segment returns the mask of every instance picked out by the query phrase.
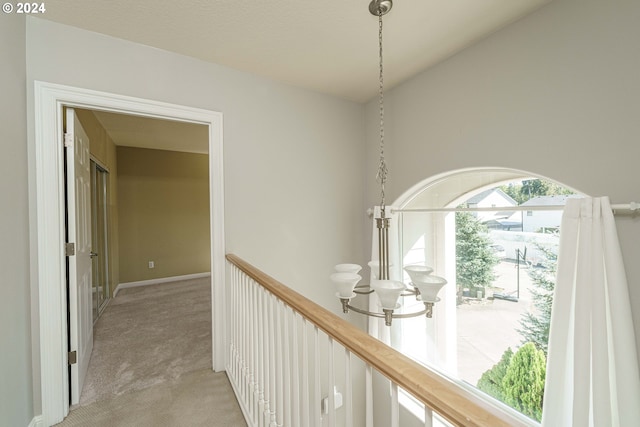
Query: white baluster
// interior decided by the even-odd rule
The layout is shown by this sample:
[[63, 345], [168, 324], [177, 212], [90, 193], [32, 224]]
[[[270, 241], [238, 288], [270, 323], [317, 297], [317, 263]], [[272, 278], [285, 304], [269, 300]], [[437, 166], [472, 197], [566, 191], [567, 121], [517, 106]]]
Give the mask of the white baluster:
[[309, 373], [308, 356], [309, 358], [308, 349], [308, 327], [307, 322], [303, 317], [302, 324], [303, 331], [302, 338], [303, 342], [302, 353], [302, 388], [301, 392], [302, 406], [302, 420], [301, 427], [310, 427], [309, 394]]
[[292, 319], [292, 326], [291, 331], [293, 344], [292, 369], [292, 384], [293, 406], [293, 425], [300, 426], [300, 392], [299, 369], [299, 341], [297, 323], [297, 314], [293, 311], [291, 311]]
[[231, 281], [230, 286], [230, 302], [231, 306], [230, 317], [230, 329], [229, 350], [229, 354], [227, 362], [228, 366], [227, 367], [230, 377], [234, 378], [234, 383], [237, 383], [237, 379], [235, 375], [234, 362], [235, 333], [236, 308], [235, 304], [236, 280], [236, 271], [235, 267], [229, 263], [226, 264], [229, 268]]
[[329, 427], [332, 427], [336, 425], [335, 402], [334, 390], [335, 386], [334, 363], [334, 341], [329, 335], [328, 337], [328, 404], [328, 423]]
[[273, 427], [276, 423], [275, 415], [277, 406], [276, 385], [276, 360], [278, 357], [277, 350], [275, 346], [276, 341], [275, 332], [274, 306], [275, 296], [269, 293], [269, 329], [270, 351], [269, 379], [270, 395], [270, 407], [269, 405], [270, 412], [269, 425]]
[[236, 290], [236, 299], [235, 303], [236, 309], [236, 316], [234, 320], [234, 328], [235, 332], [234, 341], [234, 369], [238, 386], [239, 386], [241, 380], [240, 373], [239, 365], [240, 361], [240, 356], [239, 352], [238, 343], [240, 335], [239, 330], [239, 320], [241, 308], [239, 302], [240, 301], [239, 294], [241, 283], [241, 278], [239, 270], [235, 286]]
[[255, 373], [254, 378], [255, 382], [253, 388], [253, 402], [254, 412], [252, 417], [253, 425], [258, 425], [258, 421], [260, 412], [260, 403], [261, 399], [260, 392], [260, 388], [262, 384], [262, 380], [260, 376], [262, 371], [262, 348], [260, 340], [261, 334], [259, 329], [260, 325], [260, 286], [256, 286], [254, 290], [254, 296], [255, 300], [254, 307], [255, 312], [253, 316], [254, 329], [255, 333], [254, 339], [256, 343]]
[[267, 414], [268, 416], [269, 406], [269, 389], [268, 385], [269, 377], [269, 344], [268, 339], [269, 333], [268, 329], [266, 301], [266, 291], [261, 288], [260, 297], [260, 316], [262, 329], [262, 333], [260, 335], [260, 342], [262, 349], [260, 353], [262, 362], [262, 368], [260, 372], [260, 392], [262, 405], [260, 409], [260, 426], [264, 427]]
[[286, 307], [282, 301], [278, 300], [276, 303], [276, 335], [277, 339], [276, 346], [277, 351], [276, 378], [276, 401], [277, 399], [276, 422], [279, 425], [283, 425], [284, 405], [284, 370], [282, 354], [284, 349], [283, 342], [283, 315], [286, 315]]
[[319, 328], [314, 325], [314, 390], [312, 403], [314, 410], [315, 427], [322, 427], [322, 419], [320, 403], [322, 398], [321, 396], [320, 363]]
[[245, 402], [249, 400], [251, 392], [249, 387], [250, 381], [250, 367], [249, 363], [250, 357], [249, 334], [249, 320], [248, 313], [249, 315], [248, 299], [251, 282], [248, 282], [243, 290], [242, 312], [243, 314], [243, 335], [242, 337], [244, 353], [243, 361], [244, 369], [244, 382], [243, 380], [244, 398]]
[[365, 427], [373, 427], [373, 373], [373, 369], [371, 365], [367, 364], [366, 367], [366, 374], [365, 372], [366, 381], [365, 388], [366, 386], [365, 397], [366, 401], [365, 403], [366, 417], [366, 421]]
[[242, 393], [241, 386], [242, 381], [242, 377], [240, 349], [240, 317], [242, 312], [242, 308], [240, 305], [241, 298], [240, 291], [242, 288], [242, 281], [244, 280], [241, 275], [238, 279], [238, 283], [236, 287], [236, 311], [235, 330], [234, 347], [235, 359], [234, 363], [235, 367], [237, 381], [238, 393]]
[[345, 427], [353, 427], [353, 412], [352, 389], [351, 366], [351, 352], [345, 348], [345, 397], [344, 395], [345, 403]]
[[292, 412], [291, 387], [291, 374], [290, 351], [290, 346], [289, 309], [287, 309], [284, 318], [285, 337], [284, 338], [285, 345], [282, 357], [286, 368], [284, 375], [285, 391], [284, 396], [286, 403], [286, 407], [285, 426], [292, 426], [291, 416]]
[[243, 341], [244, 313], [244, 295], [246, 287], [246, 279], [243, 278], [243, 282], [239, 289], [239, 312], [241, 313], [238, 326], [239, 330], [239, 338], [237, 343], [238, 347], [238, 365], [240, 381], [239, 388], [239, 392], [242, 399], [246, 399], [246, 380], [244, 366], [245, 368], [245, 358]]
[[433, 412], [430, 408], [425, 405], [425, 427], [433, 427]]
[[398, 389], [398, 385], [392, 381], [391, 384], [391, 427], [399, 427], [399, 410]]
[[249, 385], [249, 402], [247, 406], [249, 407], [249, 415], [251, 419], [254, 419], [254, 415], [257, 407], [257, 397], [255, 392], [257, 381], [257, 343], [256, 324], [255, 320], [257, 311], [256, 302], [256, 291], [258, 287], [257, 283], [253, 282], [249, 290], [249, 298], [248, 313], [246, 313], [249, 321], [250, 339], [250, 353], [251, 381]]
[[243, 394], [245, 402], [249, 400], [251, 392], [250, 387], [250, 370], [249, 361], [250, 357], [249, 336], [249, 319], [248, 315], [249, 313], [248, 300], [249, 290], [252, 282], [248, 280], [243, 288], [242, 303], [242, 337], [243, 359], [242, 357], [243, 365]]
[[254, 382], [252, 391], [253, 397], [253, 410], [252, 417], [253, 425], [257, 425], [260, 411], [261, 362], [261, 356], [262, 350], [260, 342], [260, 336], [259, 325], [260, 313], [259, 304], [260, 288], [257, 284], [252, 288], [253, 298], [253, 306], [252, 308], [253, 312], [252, 321], [253, 325], [255, 349], [254, 368]]
[[229, 361], [231, 374], [237, 383], [236, 356], [236, 352], [235, 345], [237, 334], [236, 336], [237, 308], [236, 304], [237, 280], [237, 270], [234, 265], [231, 268], [231, 285], [232, 289], [231, 298], [231, 304], [233, 308], [231, 319], [231, 326], [230, 349], [230, 357]]

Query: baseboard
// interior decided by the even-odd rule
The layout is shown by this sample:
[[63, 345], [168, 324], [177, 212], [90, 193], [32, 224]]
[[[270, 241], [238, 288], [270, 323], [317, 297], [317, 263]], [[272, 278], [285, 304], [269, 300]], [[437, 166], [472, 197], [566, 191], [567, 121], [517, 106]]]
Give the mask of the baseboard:
[[113, 296], [115, 298], [120, 290], [133, 287], [145, 286], [178, 281], [195, 279], [208, 277], [212, 276], [210, 272], [203, 273], [199, 273], [186, 275], [161, 278], [132, 282], [119, 283], [114, 291]]
[[43, 427], [43, 419], [42, 415], [38, 415], [33, 418], [27, 427]]

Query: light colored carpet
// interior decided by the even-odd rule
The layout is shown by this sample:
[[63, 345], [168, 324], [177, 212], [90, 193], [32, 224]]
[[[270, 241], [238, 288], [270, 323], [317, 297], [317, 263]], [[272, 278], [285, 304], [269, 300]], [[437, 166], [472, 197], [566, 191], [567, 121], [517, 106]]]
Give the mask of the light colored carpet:
[[80, 405], [84, 406], [96, 401], [112, 398], [134, 390], [140, 390], [159, 384], [177, 379], [186, 373], [211, 367], [211, 311], [210, 278], [206, 278], [124, 289], [111, 301], [94, 327], [94, 347], [87, 377], [80, 400]]
[[69, 415], [58, 427], [227, 427], [246, 426], [246, 424], [225, 373], [215, 373], [209, 369], [205, 369], [185, 374], [176, 380], [168, 381], [155, 386], [119, 395], [111, 399], [99, 401], [87, 406], [81, 406], [73, 410]]

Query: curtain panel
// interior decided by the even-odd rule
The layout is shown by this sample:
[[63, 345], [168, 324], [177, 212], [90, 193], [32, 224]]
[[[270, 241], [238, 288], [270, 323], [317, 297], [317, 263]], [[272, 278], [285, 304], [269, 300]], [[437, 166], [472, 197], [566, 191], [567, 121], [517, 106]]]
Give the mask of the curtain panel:
[[627, 282], [613, 215], [608, 197], [568, 199], [562, 219], [556, 283], [552, 310], [542, 423], [543, 426], [596, 426], [640, 426], [640, 378]]

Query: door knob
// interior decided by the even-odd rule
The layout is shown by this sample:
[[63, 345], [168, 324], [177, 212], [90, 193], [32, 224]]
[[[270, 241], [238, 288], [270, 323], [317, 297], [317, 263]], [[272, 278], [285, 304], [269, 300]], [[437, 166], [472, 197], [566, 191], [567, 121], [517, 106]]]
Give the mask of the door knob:
[[93, 258], [98, 256], [98, 254], [94, 252], [90, 252], [90, 257]]

